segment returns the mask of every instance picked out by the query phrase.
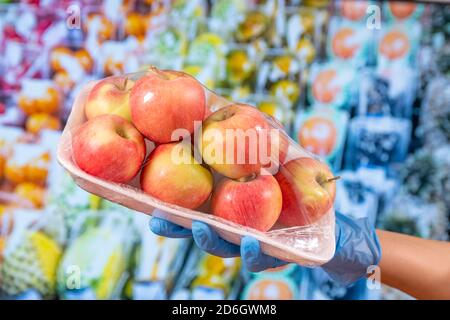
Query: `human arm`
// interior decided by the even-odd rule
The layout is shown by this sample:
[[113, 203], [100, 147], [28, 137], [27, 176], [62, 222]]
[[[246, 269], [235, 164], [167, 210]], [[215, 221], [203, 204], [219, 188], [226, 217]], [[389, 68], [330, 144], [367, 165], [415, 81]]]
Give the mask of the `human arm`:
[[383, 252], [383, 254], [379, 264], [381, 280], [382, 283], [398, 289], [418, 299], [450, 299], [450, 243], [441, 241], [427, 240], [402, 234], [380, 230], [376, 230]]

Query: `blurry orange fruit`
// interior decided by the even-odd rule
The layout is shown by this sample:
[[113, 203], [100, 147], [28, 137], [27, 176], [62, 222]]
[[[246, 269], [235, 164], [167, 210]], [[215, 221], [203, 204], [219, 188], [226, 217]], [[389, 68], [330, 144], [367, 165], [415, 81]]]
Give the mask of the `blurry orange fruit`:
[[104, 69], [104, 71], [105, 75], [109, 76], [123, 74], [124, 72], [124, 63], [121, 61], [115, 61], [111, 58], [107, 58], [105, 62]]
[[334, 36], [332, 43], [333, 52], [339, 57], [345, 59], [351, 58], [356, 52], [360, 46], [359, 44], [355, 42], [355, 33], [353, 29], [346, 27], [341, 28]]
[[22, 198], [31, 202], [35, 208], [42, 208], [44, 204], [45, 193], [45, 189], [33, 183], [29, 182], [24, 182], [17, 185], [14, 190], [14, 193], [18, 196]]
[[80, 63], [85, 71], [88, 72], [90, 72], [91, 71], [93, 67], [93, 63], [94, 63], [92, 58], [88, 51], [84, 49], [79, 49], [81, 50], [76, 51], [74, 55]]
[[341, 10], [342, 16], [343, 16], [348, 19], [351, 20], [355, 21], [360, 20], [366, 15], [366, 10], [368, 6], [368, 2], [366, 1], [342, 1], [341, 4]]
[[397, 59], [405, 55], [408, 51], [410, 46], [408, 36], [402, 32], [394, 30], [386, 34], [381, 41], [380, 50], [381, 54], [392, 60]]
[[0, 154], [0, 180], [2, 180], [4, 176], [6, 160], [6, 157], [4, 155]]
[[25, 169], [26, 171], [26, 181], [32, 182], [40, 185], [44, 185], [46, 183], [48, 174], [48, 170], [50, 159], [48, 153], [42, 155], [36, 159], [34, 159], [27, 164]]
[[44, 96], [37, 98], [33, 98], [26, 96], [23, 92], [19, 97], [18, 104], [25, 114], [30, 115], [34, 113], [42, 112], [51, 114], [55, 113], [59, 110], [60, 104], [60, 97], [59, 93], [57, 89], [53, 87], [48, 87], [46, 91]]
[[50, 55], [50, 64], [52, 68], [55, 72], [67, 72], [66, 67], [62, 63], [63, 59], [73, 58], [77, 60], [80, 64], [83, 69], [87, 72], [91, 71], [93, 67], [93, 60], [89, 53], [85, 49], [81, 49], [76, 51], [72, 51], [72, 50], [66, 47], [58, 47], [53, 49]]
[[147, 28], [147, 18], [139, 13], [134, 12], [129, 14], [126, 18], [125, 25], [125, 31], [127, 35], [135, 36], [136, 38], [141, 39], [146, 36]]
[[31, 133], [35, 134], [39, 133], [42, 129], [59, 130], [61, 126], [60, 121], [57, 117], [50, 115], [46, 113], [36, 113], [29, 116], [26, 121], [26, 130]]
[[337, 75], [336, 70], [324, 70], [318, 74], [313, 83], [312, 87], [313, 95], [319, 102], [326, 103], [330, 103], [335, 99], [337, 94], [340, 90], [340, 86], [335, 83]]
[[388, 1], [391, 12], [396, 18], [401, 19], [405, 19], [412, 15], [415, 10], [417, 6], [417, 4], [412, 2], [396, 1]]
[[114, 36], [115, 30], [114, 24], [108, 19], [104, 15], [97, 13], [90, 13], [87, 18], [87, 23], [84, 24], [86, 33], [87, 32], [97, 31], [100, 40], [109, 40]]
[[301, 146], [307, 150], [317, 155], [321, 156], [325, 156], [331, 153], [335, 146], [336, 142], [337, 132], [336, 128], [334, 124], [331, 120], [325, 118], [317, 117], [312, 117], [304, 122], [298, 134], [298, 140]]
[[287, 282], [280, 279], [275, 279], [268, 278], [266, 279], [262, 278], [252, 286], [248, 294], [248, 300], [290, 300], [294, 299], [294, 295], [290, 287]]
[[65, 58], [66, 57], [71, 56], [73, 55], [72, 51], [68, 48], [64, 47], [56, 47], [51, 51], [50, 56], [50, 64], [52, 68], [55, 72], [61, 71], [65, 71], [65, 70], [61, 64], [61, 60]]
[[67, 92], [71, 90], [75, 86], [75, 82], [66, 71], [60, 71], [55, 73], [53, 77], [53, 81], [65, 92]]
[[26, 179], [26, 169], [24, 165], [21, 165], [14, 161], [8, 160], [5, 165], [4, 171], [4, 175], [7, 180], [14, 184], [18, 184], [24, 182]]

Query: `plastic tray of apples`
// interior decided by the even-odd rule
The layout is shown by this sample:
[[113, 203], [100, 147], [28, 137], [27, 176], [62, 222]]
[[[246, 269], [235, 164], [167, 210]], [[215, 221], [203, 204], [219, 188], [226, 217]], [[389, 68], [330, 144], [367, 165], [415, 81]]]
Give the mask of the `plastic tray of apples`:
[[335, 248], [335, 221], [333, 205], [335, 194], [335, 178], [328, 167], [289, 138], [279, 123], [251, 106], [231, 102], [209, 90], [194, 78], [182, 72], [152, 68], [148, 71], [106, 78], [100, 81], [88, 83], [77, 97], [58, 147], [58, 160], [80, 187], [96, 195], [138, 211], [163, 218], [187, 228], [191, 227], [192, 221], [201, 221], [210, 225], [227, 241], [238, 244], [243, 236], [250, 235], [259, 240], [263, 252], [274, 257], [306, 266], [320, 265], [332, 258]]

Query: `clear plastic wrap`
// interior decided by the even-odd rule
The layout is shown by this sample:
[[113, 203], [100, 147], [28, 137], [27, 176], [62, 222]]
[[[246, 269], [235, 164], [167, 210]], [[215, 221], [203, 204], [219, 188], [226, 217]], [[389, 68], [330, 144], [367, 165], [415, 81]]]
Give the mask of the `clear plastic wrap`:
[[[196, 211], [162, 201], [142, 191], [139, 184], [141, 171], [127, 184], [110, 182], [87, 173], [80, 168], [74, 158], [73, 143], [74, 133], [86, 122], [85, 105], [92, 89], [96, 83], [88, 83], [78, 95], [58, 146], [58, 160], [80, 187], [94, 194], [127, 207], [151, 215], [153, 214], [190, 229], [192, 221], [199, 221], [209, 224], [227, 241], [238, 244], [243, 236], [250, 235], [260, 241], [264, 253], [288, 261], [307, 266], [321, 265], [331, 259], [335, 250], [335, 219], [333, 205], [335, 189], [335, 178], [328, 167], [294, 142], [274, 119], [266, 116], [255, 108], [247, 116], [249, 122], [255, 117], [264, 119], [263, 127], [268, 128], [271, 133], [269, 140], [271, 147], [276, 145], [276, 157], [271, 151], [269, 161], [264, 165], [256, 166], [261, 172], [261, 176], [268, 175], [270, 180], [274, 174], [278, 181], [284, 204], [280, 216], [287, 212], [287, 218], [278, 220], [268, 231], [263, 232], [225, 219], [211, 213], [211, 197]], [[205, 94], [206, 108], [203, 120], [216, 111], [228, 106], [227, 110], [233, 110], [236, 105], [202, 86]], [[161, 71], [152, 68], [147, 71], [122, 76], [134, 82], [144, 77], [159, 75]], [[301, 201], [305, 196], [304, 190], [298, 190], [309, 183], [309, 190], [315, 189], [313, 193], [322, 194], [316, 200], [309, 203]], [[151, 160], [148, 156], [155, 149], [155, 144], [146, 138], [146, 158], [144, 166]], [[225, 178], [212, 169], [214, 179], [214, 188], [217, 188], [218, 181]], [[262, 198], [263, 190], [246, 198]], [[184, 73], [169, 71], [173, 75], [192, 78]], [[321, 186], [325, 184], [330, 187], [326, 190]], [[249, 180], [245, 179], [237, 183], [244, 183]], [[280, 220], [284, 221], [282, 226]], [[285, 201], [289, 197], [290, 201]], [[273, 131], [276, 135], [272, 136]]]

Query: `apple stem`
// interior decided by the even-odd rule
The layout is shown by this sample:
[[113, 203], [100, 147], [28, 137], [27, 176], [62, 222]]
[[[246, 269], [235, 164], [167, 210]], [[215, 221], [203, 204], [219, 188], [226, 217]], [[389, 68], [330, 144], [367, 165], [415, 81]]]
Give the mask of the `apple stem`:
[[338, 176], [335, 176], [335, 177], [328, 179], [325, 181], [327, 183], [338, 180], [342, 177]]
[[151, 72], [152, 72], [156, 74], [161, 78], [166, 79], [164, 80], [169, 80], [170, 78], [155, 66], [151, 65], [153, 66], [150, 66], [150, 68]]

